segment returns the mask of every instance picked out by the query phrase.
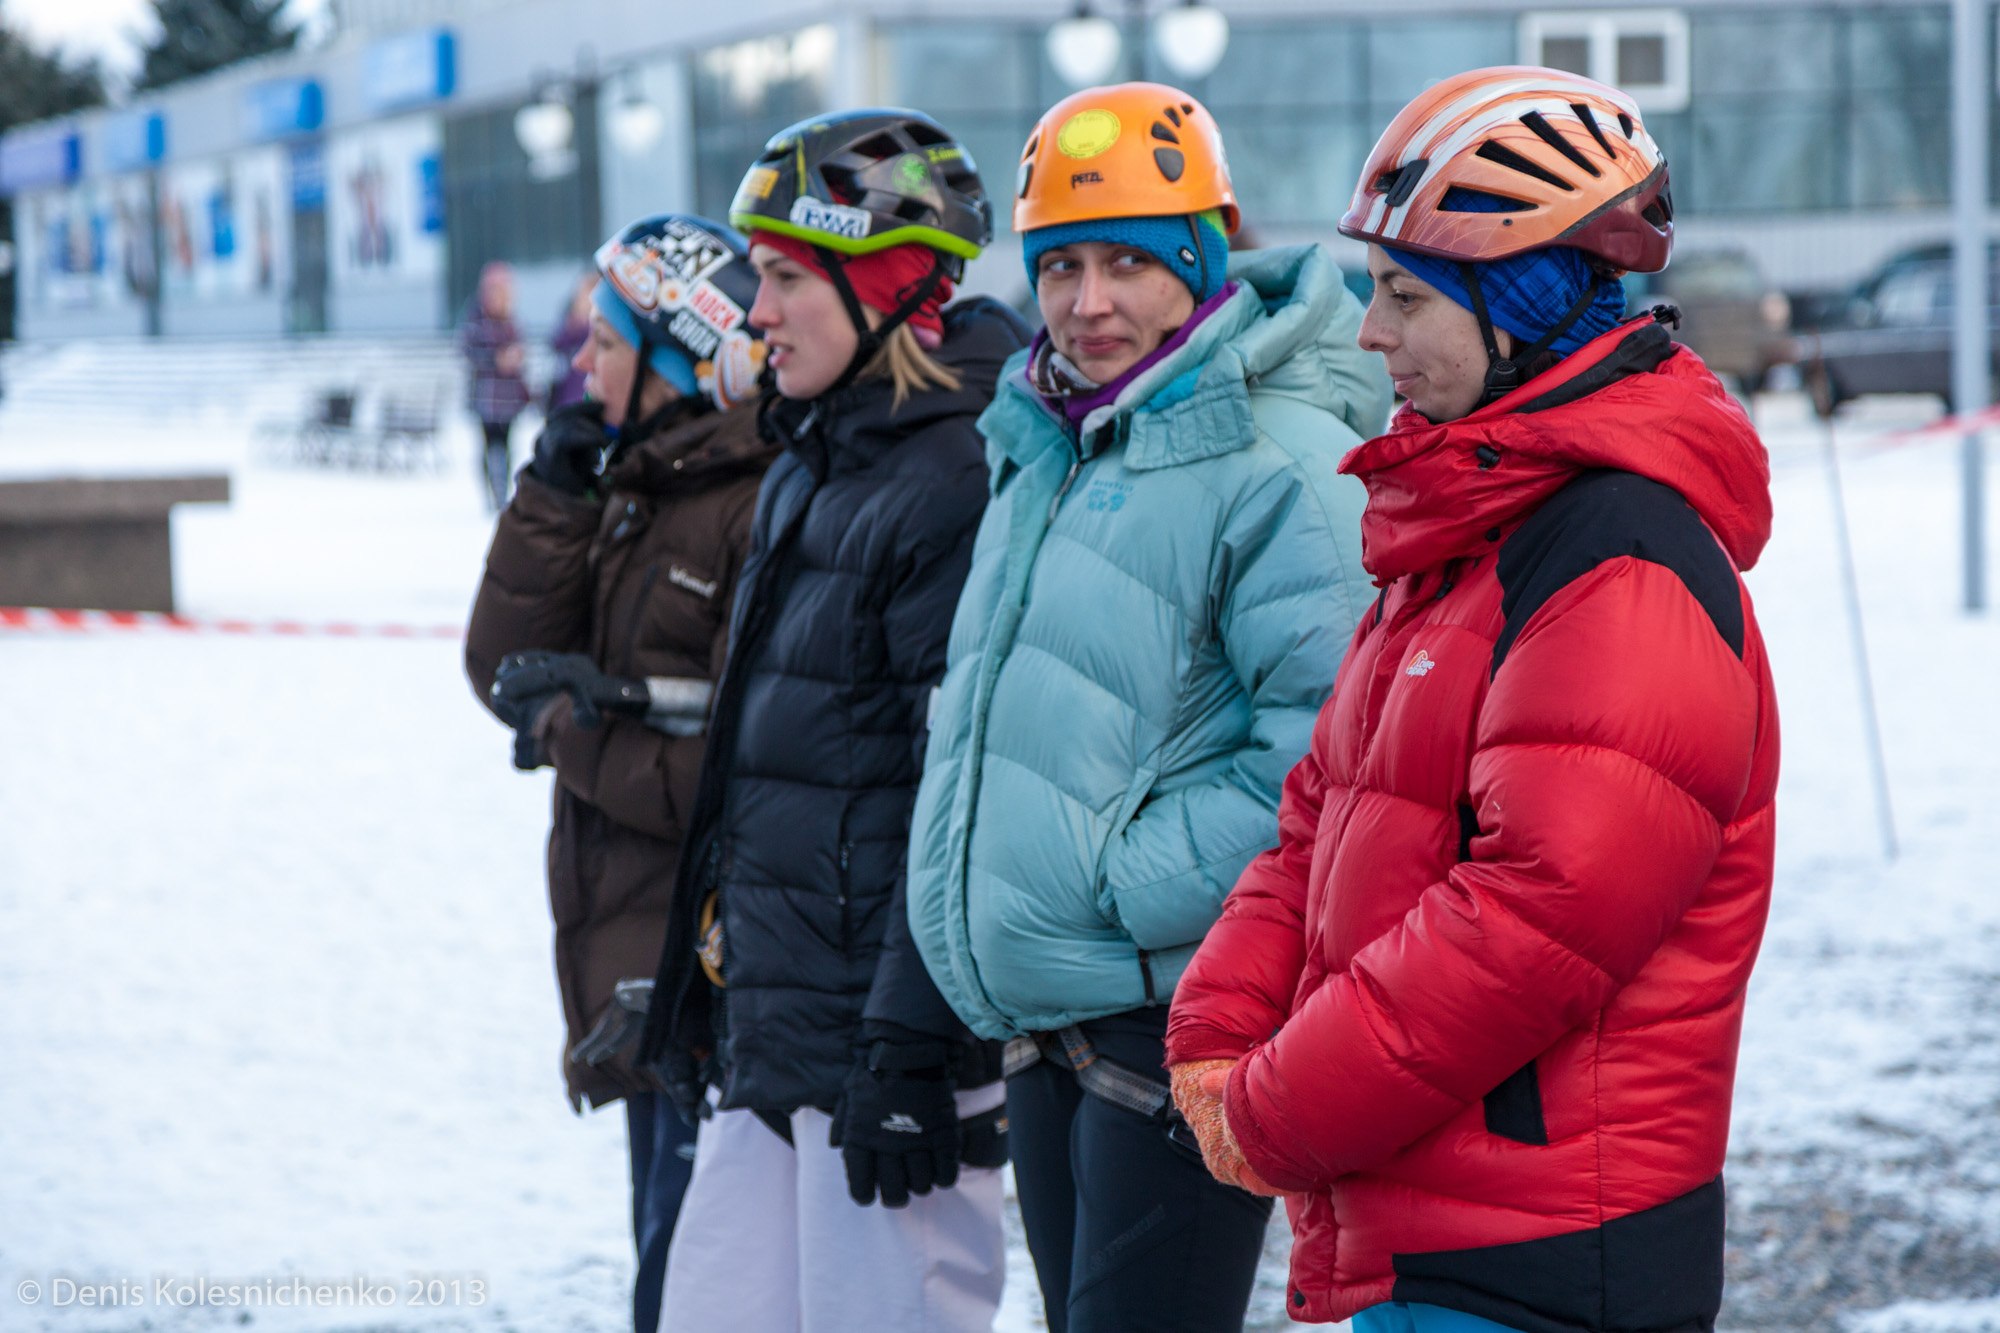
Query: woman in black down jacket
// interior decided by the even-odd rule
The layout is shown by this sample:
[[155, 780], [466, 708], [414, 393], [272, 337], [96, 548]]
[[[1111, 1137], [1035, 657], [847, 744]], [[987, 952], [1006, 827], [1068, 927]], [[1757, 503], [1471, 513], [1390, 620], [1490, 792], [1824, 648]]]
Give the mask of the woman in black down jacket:
[[685, 1114], [702, 1117], [694, 1172], [668, 1263], [665, 1326], [754, 1330], [851, 1327], [939, 1330], [990, 1329], [1004, 1270], [999, 1170], [1005, 1155], [997, 1049], [971, 1039], [920, 966], [879, 967], [886, 932], [906, 932], [903, 867], [931, 688], [943, 673], [948, 632], [988, 490], [984, 450], [974, 422], [1026, 331], [1010, 311], [984, 300], [943, 308], [963, 264], [990, 239], [990, 208], [969, 157], [937, 124], [910, 112], [858, 111], [806, 122], [776, 136], [746, 176], [731, 211], [762, 280], [750, 318], [765, 330], [777, 387], [762, 426], [785, 449], [762, 486], [649, 1022], [647, 1049]]

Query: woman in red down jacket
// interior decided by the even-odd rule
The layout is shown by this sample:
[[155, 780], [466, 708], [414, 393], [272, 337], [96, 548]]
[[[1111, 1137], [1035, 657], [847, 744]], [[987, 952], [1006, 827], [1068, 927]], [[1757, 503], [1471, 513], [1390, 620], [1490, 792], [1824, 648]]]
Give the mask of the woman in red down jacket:
[[1743, 999], [1766, 917], [1772, 870], [1778, 719], [1765, 653], [1742, 580], [1770, 533], [1768, 462], [1751, 425], [1707, 369], [1652, 316], [1623, 321], [1619, 270], [1658, 271], [1672, 248], [1666, 166], [1629, 97], [1559, 71], [1508, 66], [1447, 79], [1404, 109], [1375, 148], [1340, 230], [1368, 242], [1374, 293], [1361, 345], [1381, 352], [1407, 406], [1342, 465], [1368, 485], [1363, 558], [1381, 593], [1356, 633], [1309, 750], [1284, 787], [1278, 847], [1249, 866], [1177, 990], [1167, 1045], [1176, 1096], [1218, 1178], [1286, 1197], [1295, 1237], [1288, 1305], [1297, 1320], [1356, 1319], [1356, 1330], [1711, 1330], [1721, 1301], [1724, 1211], [1721, 1178]]

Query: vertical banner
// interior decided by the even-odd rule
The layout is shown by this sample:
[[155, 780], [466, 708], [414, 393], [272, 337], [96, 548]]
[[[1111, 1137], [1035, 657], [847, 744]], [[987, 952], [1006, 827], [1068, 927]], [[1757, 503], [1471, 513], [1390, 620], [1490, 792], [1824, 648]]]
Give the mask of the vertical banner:
[[108, 235], [111, 225], [101, 204], [102, 192], [93, 185], [53, 192], [37, 201], [46, 207], [35, 210], [40, 216], [42, 253], [46, 276], [42, 291], [45, 308], [56, 310], [79, 310], [97, 307], [107, 299]]
[[371, 125], [330, 139], [326, 147], [328, 216], [332, 281], [338, 286], [361, 286], [441, 280], [444, 266], [443, 190], [440, 165], [442, 134], [435, 116], [415, 116]]
[[159, 290], [159, 267], [155, 236], [155, 212], [149, 176], [135, 175], [121, 177], [110, 183], [114, 260], [116, 269], [114, 286], [116, 304], [143, 306], [151, 302]]
[[267, 146], [219, 159], [173, 165], [161, 174], [158, 206], [161, 282], [169, 299], [207, 301], [276, 296], [281, 290], [288, 263], [290, 193], [285, 149]]

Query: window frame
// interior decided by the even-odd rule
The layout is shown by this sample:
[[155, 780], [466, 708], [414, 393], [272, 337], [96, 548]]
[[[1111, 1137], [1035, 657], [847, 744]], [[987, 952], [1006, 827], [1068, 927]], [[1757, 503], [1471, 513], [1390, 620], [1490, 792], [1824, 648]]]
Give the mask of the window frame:
[[[1550, 38], [1584, 38], [1590, 51], [1588, 77], [1621, 89], [1631, 96], [1642, 112], [1679, 112], [1690, 105], [1690, 45], [1688, 16], [1675, 9], [1637, 9], [1610, 11], [1536, 11], [1523, 14], [1519, 21], [1519, 40], [1524, 64], [1541, 65], [1544, 42]], [[1623, 37], [1659, 37], [1663, 44], [1663, 80], [1649, 84], [1621, 83], [1617, 76], [1617, 44]]]

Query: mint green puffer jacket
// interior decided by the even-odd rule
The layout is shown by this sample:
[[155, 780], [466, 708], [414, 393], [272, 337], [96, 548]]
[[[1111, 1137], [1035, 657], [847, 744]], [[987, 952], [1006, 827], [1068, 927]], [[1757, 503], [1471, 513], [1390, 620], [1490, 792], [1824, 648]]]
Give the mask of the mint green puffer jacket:
[[1276, 842], [1279, 787], [1304, 751], [1354, 625], [1374, 594], [1359, 560], [1363, 487], [1335, 471], [1346, 451], [1384, 425], [1392, 397], [1378, 358], [1354, 345], [1362, 311], [1324, 251], [1312, 245], [1233, 257], [1236, 292], [1175, 351], [1084, 422], [1082, 441], [1026, 382], [1027, 353], [1015, 354], [979, 427], [987, 440], [993, 487], [951, 633], [948, 671], [933, 701], [926, 767], [913, 815], [907, 902], [916, 945], [946, 999], [985, 1038], [1046, 1029], [1170, 1000], [1177, 979], [1248, 860]]

